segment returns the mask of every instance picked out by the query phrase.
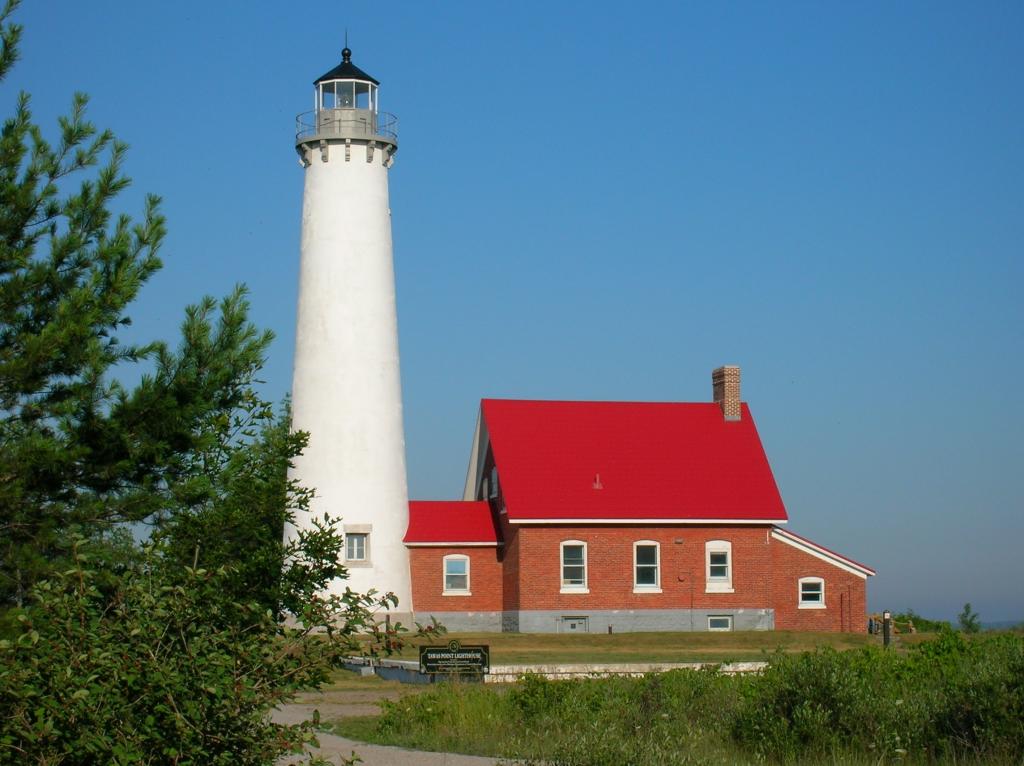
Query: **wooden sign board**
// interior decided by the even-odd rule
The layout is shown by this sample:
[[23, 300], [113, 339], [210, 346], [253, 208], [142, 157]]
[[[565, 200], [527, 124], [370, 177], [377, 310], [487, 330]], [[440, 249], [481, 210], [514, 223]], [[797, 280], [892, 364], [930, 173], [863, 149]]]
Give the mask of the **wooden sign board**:
[[489, 645], [461, 645], [459, 641], [453, 640], [444, 646], [420, 646], [420, 672], [431, 674], [439, 673], [483, 675], [490, 671], [489, 651]]

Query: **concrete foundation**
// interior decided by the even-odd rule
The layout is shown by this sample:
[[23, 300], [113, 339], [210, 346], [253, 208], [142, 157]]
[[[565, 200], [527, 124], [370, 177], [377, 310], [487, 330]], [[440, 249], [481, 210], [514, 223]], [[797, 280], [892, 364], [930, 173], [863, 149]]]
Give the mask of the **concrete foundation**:
[[589, 633], [625, 632], [684, 631], [709, 631], [709, 617], [729, 617], [732, 631], [774, 630], [774, 611], [770, 609], [709, 609], [584, 610], [530, 610], [495, 612], [453, 612], [417, 613], [416, 619], [421, 622], [428, 621], [432, 614], [452, 632]]

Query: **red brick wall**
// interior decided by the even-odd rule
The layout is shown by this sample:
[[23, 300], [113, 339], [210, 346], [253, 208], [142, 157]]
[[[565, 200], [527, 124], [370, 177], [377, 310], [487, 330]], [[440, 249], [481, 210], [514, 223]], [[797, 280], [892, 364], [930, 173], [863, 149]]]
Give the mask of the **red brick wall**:
[[[776, 630], [866, 632], [866, 580], [783, 542], [773, 539], [772, 593]], [[803, 577], [821, 577], [824, 581], [824, 609], [799, 609], [798, 581]]]
[[[518, 563], [521, 570], [519, 608], [524, 610], [559, 609], [766, 608], [769, 604], [771, 552], [767, 527], [734, 526], [712, 527], [558, 527], [523, 525], [518, 528]], [[560, 543], [566, 539], [587, 542], [588, 594], [562, 594], [560, 582]], [[705, 593], [705, 542], [718, 539], [732, 542], [733, 593]], [[633, 593], [633, 542], [651, 540], [660, 543], [661, 593]]]
[[[418, 612], [465, 611], [500, 611], [502, 607], [502, 565], [499, 559], [501, 548], [487, 547], [410, 547], [409, 550], [414, 609]], [[443, 596], [443, 557], [449, 554], [463, 554], [470, 558], [470, 596]]]
[[507, 515], [500, 513], [499, 518], [501, 536], [505, 543], [503, 548], [500, 552], [503, 566], [503, 608], [509, 611], [520, 610], [520, 537], [518, 527], [508, 524]]
[[[500, 518], [504, 548], [446, 547], [410, 547], [414, 607], [418, 611], [501, 611], [531, 610], [773, 608], [776, 630], [865, 631], [866, 613], [866, 580], [771, 537], [769, 526], [597, 527], [509, 525], [504, 514]], [[633, 542], [647, 539], [660, 543], [661, 593], [633, 593]], [[561, 593], [560, 544], [568, 539], [587, 542], [587, 576], [589, 593]], [[705, 542], [724, 539], [732, 544], [732, 593], [706, 593]], [[442, 559], [449, 553], [467, 554], [471, 561], [471, 596], [442, 596]], [[798, 579], [802, 577], [821, 577], [825, 584], [825, 609], [799, 609]]]

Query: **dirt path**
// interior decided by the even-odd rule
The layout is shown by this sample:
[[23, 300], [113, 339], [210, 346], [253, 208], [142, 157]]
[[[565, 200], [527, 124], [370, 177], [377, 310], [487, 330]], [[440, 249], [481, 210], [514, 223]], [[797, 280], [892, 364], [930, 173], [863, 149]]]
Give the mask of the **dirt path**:
[[[336, 689], [314, 694], [300, 695], [295, 703], [284, 706], [273, 714], [273, 720], [283, 724], [294, 724], [311, 718], [314, 710], [319, 710], [322, 721], [327, 722], [349, 717], [375, 715], [380, 712], [378, 701], [382, 699], [396, 700], [419, 689], [409, 687], [395, 688], [368, 689]], [[350, 757], [353, 752], [360, 757], [364, 766], [481, 766], [499, 764], [498, 759], [454, 754], [416, 751], [395, 747], [365, 744], [331, 734], [321, 733], [319, 737], [321, 747], [314, 752], [334, 763], [340, 763], [340, 757]], [[280, 760], [277, 766], [288, 766], [303, 762], [299, 755]]]

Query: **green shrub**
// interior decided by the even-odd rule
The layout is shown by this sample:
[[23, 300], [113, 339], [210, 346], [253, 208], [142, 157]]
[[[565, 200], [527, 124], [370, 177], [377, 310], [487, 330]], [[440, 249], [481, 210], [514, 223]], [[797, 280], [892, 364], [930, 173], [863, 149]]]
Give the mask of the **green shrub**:
[[75, 542], [71, 568], [35, 585], [31, 608], [17, 616], [17, 639], [0, 641], [0, 764], [112, 765], [163, 764], [214, 766], [265, 765], [313, 740], [314, 722], [295, 726], [280, 726], [269, 721], [269, 712], [301, 689], [319, 687], [345, 657], [362, 646], [360, 633], [372, 632], [380, 646], [384, 638], [373, 623], [372, 608], [394, 603], [355, 593], [311, 599], [290, 627], [260, 604], [233, 601], [225, 583], [231, 572], [190, 569], [172, 578], [165, 576], [159, 549], [120, 572], [98, 572]]
[[856, 652], [839, 653], [828, 649], [802, 655], [776, 655], [762, 676], [749, 686], [745, 702], [732, 721], [732, 733], [737, 742], [761, 756], [785, 760], [803, 757], [822, 757], [841, 752], [875, 753], [880, 756], [961, 757], [1008, 756], [1022, 751], [1024, 740], [1024, 640], [1011, 634], [969, 640], [948, 630], [933, 641], [923, 643], [904, 656], [872, 648]]
[[804, 654], [773, 654], [764, 673], [729, 677], [712, 668], [699, 671], [680, 670], [637, 678], [620, 677], [553, 681], [526, 675], [505, 694], [488, 686], [445, 686], [388, 706], [377, 731], [383, 741], [500, 756], [534, 764], [671, 766], [696, 763], [789, 762], [890, 763], [895, 762], [1018, 763], [1024, 748], [1024, 636], [1012, 632], [971, 637], [948, 630], [902, 654], [875, 648], [840, 653], [830, 649]]
[[912, 609], [908, 609], [904, 612], [894, 613], [892, 616], [893, 623], [903, 630], [913, 624], [915, 630], [919, 632], [937, 632], [948, 629], [951, 627], [949, 622], [945, 621], [928, 619], [918, 614]]

